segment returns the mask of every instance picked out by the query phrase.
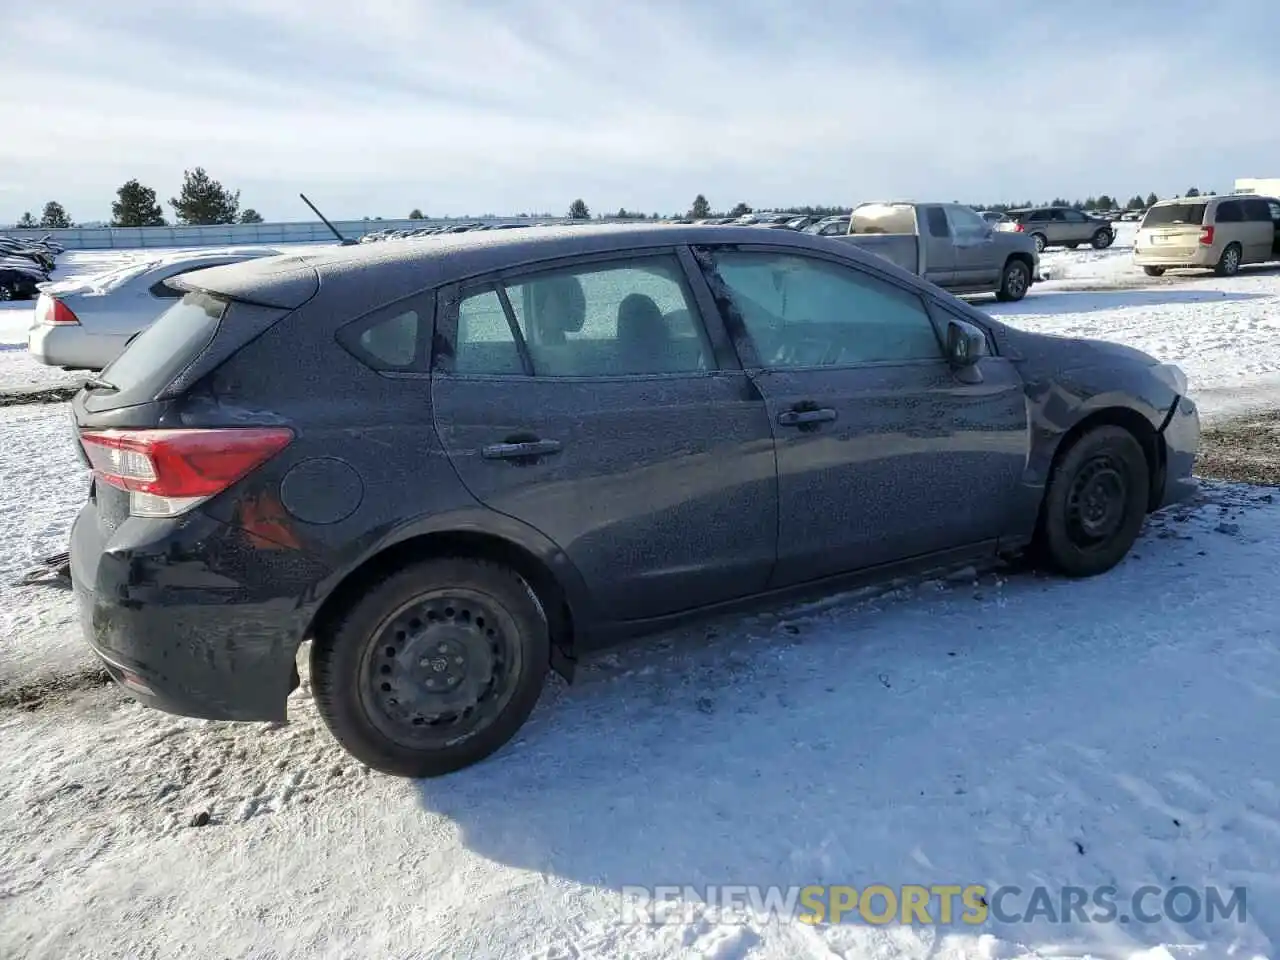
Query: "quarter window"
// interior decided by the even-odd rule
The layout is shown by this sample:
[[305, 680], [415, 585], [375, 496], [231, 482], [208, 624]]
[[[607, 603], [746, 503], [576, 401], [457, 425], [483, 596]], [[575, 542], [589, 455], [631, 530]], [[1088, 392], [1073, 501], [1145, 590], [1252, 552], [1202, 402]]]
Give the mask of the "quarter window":
[[541, 377], [582, 377], [692, 373], [714, 368], [711, 349], [678, 260], [671, 255], [610, 262], [541, 273], [465, 293], [458, 308], [458, 327], [453, 369], [455, 373], [494, 375], [531, 374]]
[[418, 310], [392, 307], [374, 316], [355, 321], [339, 329], [337, 338], [344, 348], [367, 366], [375, 370], [387, 372], [408, 370], [418, 363], [422, 326], [422, 315]]
[[788, 254], [723, 250], [711, 254], [715, 269], [741, 319], [762, 363], [767, 367], [828, 366], [869, 363], [935, 360], [942, 358], [941, 346], [927, 310], [919, 295], [860, 270], [823, 260]]

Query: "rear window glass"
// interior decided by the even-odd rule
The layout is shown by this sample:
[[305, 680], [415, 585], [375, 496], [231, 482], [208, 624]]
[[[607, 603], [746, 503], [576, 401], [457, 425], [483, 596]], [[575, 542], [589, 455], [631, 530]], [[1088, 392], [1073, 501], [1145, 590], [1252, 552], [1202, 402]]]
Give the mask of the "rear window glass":
[[1154, 206], [1149, 209], [1143, 221], [1143, 227], [1156, 225], [1175, 224], [1201, 225], [1205, 214], [1206, 204], [1202, 203], [1180, 203]]
[[121, 354], [101, 372], [100, 379], [116, 389], [116, 397], [124, 399], [126, 395], [158, 393], [210, 342], [227, 307], [226, 301], [201, 292], [193, 292], [186, 295], [163, 313], [131, 341]]
[[102, 273], [93, 275], [86, 282], [95, 289], [103, 293], [111, 291], [137, 277], [162, 265], [162, 261], [156, 260], [130, 263]]

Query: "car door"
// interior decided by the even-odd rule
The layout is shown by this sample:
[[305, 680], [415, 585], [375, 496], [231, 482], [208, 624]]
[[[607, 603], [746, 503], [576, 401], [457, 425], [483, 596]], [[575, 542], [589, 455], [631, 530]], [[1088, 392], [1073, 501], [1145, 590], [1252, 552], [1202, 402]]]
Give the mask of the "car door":
[[1091, 241], [1096, 225], [1090, 218], [1080, 211], [1072, 209], [1061, 209], [1055, 211], [1054, 232], [1054, 242], [1064, 244], [1079, 244]]
[[924, 256], [924, 269], [919, 271], [923, 278], [940, 286], [953, 286], [957, 283], [956, 262], [956, 247], [946, 212], [941, 205], [928, 205], [920, 210], [918, 216], [923, 230], [918, 230], [921, 252]]
[[1270, 210], [1265, 200], [1254, 197], [1241, 200], [1244, 223], [1244, 239], [1243, 244], [1245, 260], [1249, 262], [1260, 262], [1271, 259], [1274, 237], [1274, 229]]
[[738, 598], [764, 589], [776, 557], [777, 501], [773, 440], [766, 407], [747, 379], [712, 308], [708, 326], [677, 251], [669, 249], [540, 266], [534, 270], [487, 277], [444, 291], [438, 321], [441, 337], [433, 367], [433, 407], [438, 433], [463, 483], [481, 503], [537, 529], [561, 548], [585, 581], [601, 611], [616, 621], [643, 619]]
[[982, 376], [964, 381], [948, 365], [929, 305], [916, 290], [843, 258], [811, 251], [748, 244], [698, 247], [697, 258], [721, 305], [744, 362], [767, 404], [776, 443], [779, 484], [779, 563], [772, 585], [784, 586], [861, 568], [984, 543], [1007, 532], [1018, 499], [1027, 456], [1028, 416], [1021, 380], [1009, 361], [985, 355], [976, 366]]
[[1003, 267], [1003, 257], [996, 249], [990, 227], [985, 220], [969, 208], [958, 205], [946, 205], [945, 210], [954, 240], [954, 282], [956, 286], [983, 286], [995, 283]]

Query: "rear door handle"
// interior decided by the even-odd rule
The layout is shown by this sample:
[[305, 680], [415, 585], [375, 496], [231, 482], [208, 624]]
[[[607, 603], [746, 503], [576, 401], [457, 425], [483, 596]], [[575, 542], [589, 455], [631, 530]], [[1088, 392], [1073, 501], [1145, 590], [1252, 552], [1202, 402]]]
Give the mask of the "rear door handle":
[[837, 410], [830, 408], [821, 408], [809, 410], [790, 410], [781, 412], [778, 416], [778, 422], [782, 425], [793, 426], [820, 422], [833, 421], [837, 419]]
[[485, 446], [482, 450], [482, 456], [487, 459], [518, 459], [542, 456], [560, 452], [562, 448], [561, 442], [556, 440], [537, 440], [533, 441], [497, 443]]

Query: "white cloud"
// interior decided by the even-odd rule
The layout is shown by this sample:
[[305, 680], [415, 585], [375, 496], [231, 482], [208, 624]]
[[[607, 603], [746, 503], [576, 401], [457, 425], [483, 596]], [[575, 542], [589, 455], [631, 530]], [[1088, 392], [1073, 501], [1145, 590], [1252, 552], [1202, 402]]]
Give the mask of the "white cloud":
[[[1210, 30], [1090, 44], [1058, 39], [1068, 13], [1024, 13], [1014, 26], [1005, 22], [1008, 6], [974, 0], [969, 19], [955, 20], [955, 8], [905, 4], [703, 4], [527, 0], [449, 2], [226, 0], [216, 16], [181, 5], [138, 1], [116, 7], [80, 0], [22, 15], [7, 29], [0, 66], [0, 113], [9, 131], [0, 144], [0, 223], [55, 196], [79, 219], [106, 217], [115, 187], [136, 175], [166, 198], [176, 191], [183, 167], [202, 165], [270, 217], [301, 216], [300, 188], [334, 216], [399, 215], [416, 205], [433, 214], [562, 209], [579, 194], [595, 209], [674, 210], [704, 191], [714, 203], [838, 203], [878, 196], [987, 200], [1229, 187], [1235, 176], [1272, 173], [1279, 139], [1255, 104], [1277, 89], [1277, 68], [1240, 57], [1214, 56]], [[968, 39], [948, 39], [956, 21], [973, 29]], [[1199, 80], [1197, 63], [1213, 63], [1211, 82]], [[947, 9], [952, 23], [928, 13]]]

